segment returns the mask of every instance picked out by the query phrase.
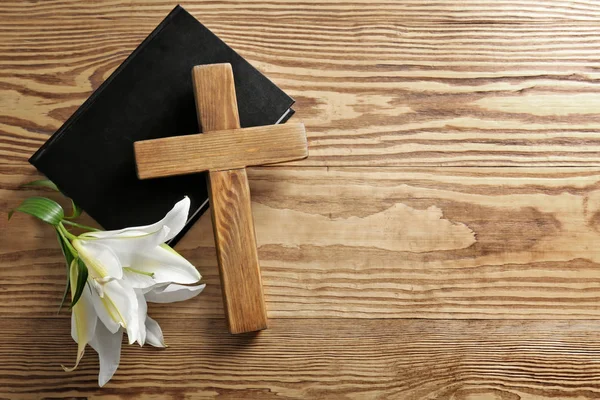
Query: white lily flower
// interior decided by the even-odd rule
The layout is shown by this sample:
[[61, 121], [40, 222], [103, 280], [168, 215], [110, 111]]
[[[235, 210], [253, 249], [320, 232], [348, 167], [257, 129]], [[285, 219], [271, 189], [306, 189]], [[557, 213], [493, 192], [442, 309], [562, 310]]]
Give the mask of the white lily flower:
[[[72, 307], [71, 324], [71, 335], [74, 341], [78, 343], [78, 349], [76, 363], [72, 368], [67, 368], [62, 366], [65, 371], [69, 372], [75, 370], [84, 354], [86, 345], [93, 339], [96, 329], [97, 319], [90, 297], [89, 291], [85, 288], [78, 302]], [[71, 264], [69, 274], [72, 298], [76, 290], [76, 284], [78, 276], [77, 267], [77, 261], [73, 260]]]
[[205, 284], [194, 286], [185, 286], [173, 283], [167, 285], [153, 288], [153, 289], [145, 294], [145, 301], [157, 303], [168, 303], [189, 300], [202, 292], [206, 285]]
[[186, 196], [160, 221], [154, 224], [113, 231], [89, 232], [81, 235], [72, 243], [87, 266], [98, 296], [93, 297], [93, 303], [99, 318], [110, 332], [115, 333], [121, 327], [127, 330], [130, 345], [137, 341], [140, 345], [144, 344], [146, 334], [145, 321], [145, 312], [140, 314], [138, 310], [146, 308], [145, 301], [134, 289], [140, 289], [143, 293], [158, 285], [170, 283], [189, 284], [198, 282], [201, 277], [195, 267], [179, 254], [163, 243], [177, 235], [184, 226], [189, 212], [190, 200]]
[[98, 353], [99, 357], [100, 370], [99, 372], [98, 383], [100, 387], [104, 386], [112, 377], [117, 370], [120, 360], [121, 347], [122, 343], [123, 331], [119, 330], [117, 333], [110, 333], [103, 324], [99, 323], [96, 327], [94, 338], [90, 342], [91, 347]]
[[[103, 386], [113, 375], [119, 364], [122, 334], [125, 329], [130, 344], [137, 341], [141, 346], [146, 342], [157, 347], [166, 347], [161, 329], [157, 322], [147, 316], [147, 301], [163, 303], [186, 300], [199, 294], [206, 285], [184, 286], [197, 283], [201, 276], [194, 266], [174, 250], [164, 243], [177, 235], [185, 225], [191, 201], [186, 196], [160, 221], [154, 224], [113, 231], [97, 231], [84, 233], [72, 241], [73, 246], [88, 268], [88, 284], [78, 302], [73, 308], [72, 321], [72, 337], [78, 344], [78, 354], [76, 367], [88, 342], [98, 352], [100, 360], [99, 386]], [[77, 276], [71, 276], [71, 282], [77, 282]]]

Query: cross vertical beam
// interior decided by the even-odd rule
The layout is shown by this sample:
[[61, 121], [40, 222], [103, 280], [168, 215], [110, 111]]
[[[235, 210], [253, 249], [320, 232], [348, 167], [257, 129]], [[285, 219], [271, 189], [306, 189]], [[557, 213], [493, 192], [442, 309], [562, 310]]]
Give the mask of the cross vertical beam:
[[[255, 232], [251, 208], [250, 190], [245, 167], [225, 170], [208, 170], [210, 204], [225, 312], [231, 334], [267, 329], [267, 316], [257, 252]], [[233, 75], [230, 64], [211, 65], [194, 67], [192, 73], [198, 120], [203, 132], [240, 128]]]

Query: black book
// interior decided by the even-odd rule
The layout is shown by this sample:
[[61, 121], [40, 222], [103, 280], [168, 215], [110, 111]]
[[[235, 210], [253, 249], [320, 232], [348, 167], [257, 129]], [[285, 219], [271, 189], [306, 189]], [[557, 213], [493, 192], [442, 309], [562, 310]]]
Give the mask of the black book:
[[174, 204], [186, 195], [191, 199], [190, 217], [185, 229], [171, 242], [173, 246], [208, 207], [208, 198], [204, 173], [140, 181], [136, 175], [133, 142], [147, 139], [199, 133], [191, 75], [192, 67], [196, 65], [228, 62], [232, 64], [235, 82], [241, 127], [275, 124], [286, 121], [293, 113], [291, 107], [293, 100], [180, 6], [177, 6], [161, 23], [115, 71], [28, 161], [56, 184], [64, 194], [71, 198], [103, 227], [109, 230], [149, 224], [161, 219]]

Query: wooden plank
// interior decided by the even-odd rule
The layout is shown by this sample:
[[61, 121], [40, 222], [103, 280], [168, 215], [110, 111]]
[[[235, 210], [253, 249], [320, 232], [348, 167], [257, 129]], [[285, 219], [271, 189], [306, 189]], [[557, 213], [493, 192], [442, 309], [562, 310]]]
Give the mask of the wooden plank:
[[[594, 244], [598, 236], [596, 225], [600, 213], [599, 180], [598, 170], [498, 168], [468, 169], [390, 169], [268, 169], [250, 169], [251, 186], [259, 252], [269, 310], [272, 317], [458, 318], [598, 318], [600, 287], [599, 254]], [[202, 221], [194, 232], [179, 247], [196, 254], [211, 246], [208, 221]], [[210, 257], [197, 264], [209, 279]]]
[[0, 332], [0, 397], [14, 399], [65, 398], [122, 399], [170, 399], [193, 398], [251, 399], [471, 399], [588, 399], [600, 397], [599, 330], [598, 321], [475, 321], [435, 320], [272, 320], [270, 329], [255, 336], [233, 336], [227, 334], [222, 320], [198, 319], [159, 319], [170, 348], [163, 350], [124, 344], [119, 369], [111, 381], [102, 389], [97, 388], [97, 354], [90, 348], [74, 373], [64, 373], [59, 364], [71, 364], [76, 352], [76, 346], [70, 337], [68, 320], [10, 318], [3, 321]]
[[[230, 332], [235, 334], [267, 329], [267, 315], [257, 251], [255, 232], [252, 214], [249, 184], [245, 168], [216, 171], [211, 170], [208, 175], [210, 206], [224, 309]], [[204, 132], [217, 131], [240, 128], [233, 74], [230, 64], [194, 66], [192, 73], [198, 121]]]
[[[106, 389], [96, 389], [97, 362], [90, 349], [77, 373], [64, 374], [58, 364], [71, 364], [75, 354], [66, 311], [54, 318], [66, 276], [52, 230], [21, 214], [9, 223], [0, 217], [0, 398], [219, 398], [489, 399], [599, 398], [597, 321], [468, 321], [455, 318], [598, 318], [598, 241], [598, 168], [488, 169], [480, 166], [600, 166], [600, 93], [598, 89], [600, 3], [593, 1], [532, 0], [520, 3], [490, 0], [432, 0], [316, 2], [275, 1], [207, 2], [188, 0], [183, 5], [296, 100], [297, 117], [308, 124], [311, 158], [295, 164], [307, 166], [478, 166], [472, 169], [437, 168], [249, 170], [270, 316], [284, 317], [255, 337], [226, 335], [225, 320], [201, 318], [223, 316], [210, 220], [204, 217], [177, 249], [199, 267], [208, 285], [205, 293], [189, 302], [149, 309], [162, 325], [171, 348], [164, 351], [126, 346], [120, 370]], [[23, 198], [41, 192], [17, 186], [38, 177], [25, 160], [47, 139], [174, 6], [165, 0], [27, 2], [6, 0], [0, 8], [0, 215]], [[473, 231], [476, 243], [459, 250], [469, 239], [465, 229]], [[394, 320], [399, 317], [447, 318], [440, 320]], [[288, 229], [274, 230], [272, 222], [277, 218]]]
[[138, 175], [140, 179], [189, 174], [210, 170], [222, 170], [277, 163], [304, 158], [308, 156], [307, 142], [304, 125], [300, 123], [289, 123], [291, 124], [263, 126], [241, 129], [215, 131], [199, 134], [134, 142], [134, 145]]
[[256, 244], [256, 239], [251, 208], [250, 193], [246, 172], [244, 168], [238, 169], [214, 172], [210, 171], [210, 198], [212, 221], [214, 228], [214, 237], [217, 244], [216, 249], [220, 280], [223, 291], [223, 304], [229, 327], [231, 333], [239, 333], [255, 331], [267, 328], [267, 316]]
[[[600, 92], [597, 85], [600, 67], [599, 4], [593, 1], [570, 2], [533, 0], [516, 4], [493, 0], [472, 0], [457, 2], [412, 0], [380, 2], [361, 1], [296, 3], [292, 1], [278, 0], [270, 2], [250, 1], [239, 3], [186, 1], [184, 6], [296, 100], [297, 119], [308, 125], [311, 156], [298, 165], [489, 166], [579, 166], [600, 165]], [[85, 2], [59, 0], [51, 2], [3, 1], [0, 16], [0, 154], [4, 164], [22, 163], [52, 134], [100, 83], [114, 70], [173, 7], [173, 2], [148, 0]]]
[[198, 123], [203, 132], [220, 131], [240, 128], [239, 116], [238, 112], [234, 81], [231, 64], [211, 64], [213, 65], [196, 66], [191, 70], [198, 119]]
[[[600, 208], [600, 168], [287, 168], [249, 168], [252, 203], [265, 294], [270, 318], [491, 318], [580, 319], [600, 317], [600, 253], [597, 248]], [[0, 217], [0, 316], [54, 316], [61, 297], [64, 283], [64, 267], [53, 231], [25, 215], [15, 215], [10, 223]], [[222, 317], [223, 313], [211, 222], [206, 214], [177, 246], [177, 250], [199, 268], [208, 287], [200, 297], [171, 307], [155, 307], [156, 316], [180, 315]], [[5, 210], [22, 198], [42, 192], [17, 187], [33, 177], [0, 170], [1, 196]]]

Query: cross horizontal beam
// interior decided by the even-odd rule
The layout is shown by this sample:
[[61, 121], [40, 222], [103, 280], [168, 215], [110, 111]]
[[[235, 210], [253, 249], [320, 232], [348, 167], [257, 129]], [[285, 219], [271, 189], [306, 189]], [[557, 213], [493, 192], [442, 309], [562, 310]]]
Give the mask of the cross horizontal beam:
[[209, 170], [223, 170], [275, 163], [305, 158], [308, 154], [307, 143], [304, 125], [300, 122], [291, 124], [262, 126], [257, 127], [214, 131], [198, 134], [140, 141], [134, 143], [138, 177], [144, 179], [194, 173]]

